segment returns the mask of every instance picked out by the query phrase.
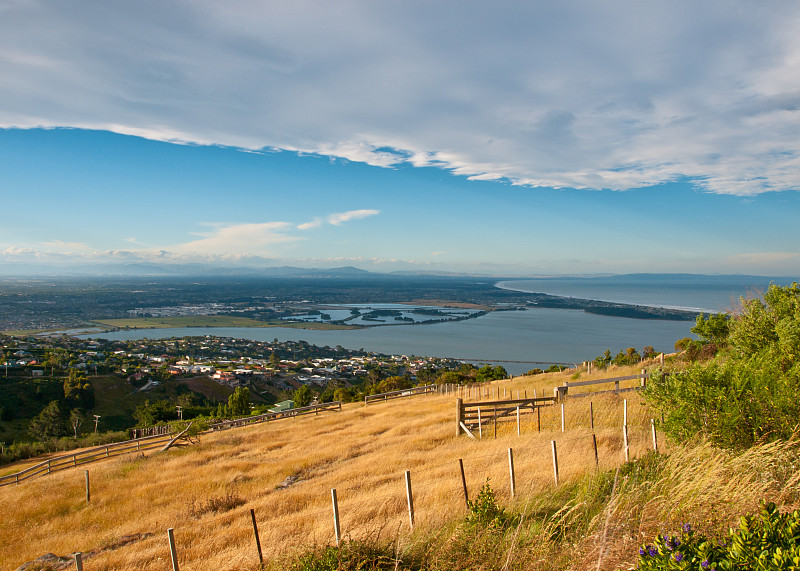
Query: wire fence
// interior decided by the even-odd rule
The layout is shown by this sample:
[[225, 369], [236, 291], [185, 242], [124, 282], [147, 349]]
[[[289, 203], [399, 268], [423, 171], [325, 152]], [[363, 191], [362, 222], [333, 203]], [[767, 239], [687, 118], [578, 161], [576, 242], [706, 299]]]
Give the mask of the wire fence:
[[[597, 402], [583, 399], [569, 400], [558, 406], [544, 407], [535, 426], [530, 414], [517, 436], [516, 418], [498, 423], [498, 431], [491, 438], [501, 438], [513, 445], [507, 449], [487, 451], [477, 448], [458, 459], [424, 464], [388, 479], [384, 473], [365, 474], [354, 484], [332, 488], [330, 492], [301, 493], [295, 501], [264, 508], [235, 509], [221, 514], [175, 520], [166, 535], [149, 537], [141, 541], [153, 542], [151, 549], [169, 550], [176, 571], [181, 566], [202, 566], [202, 556], [197, 554], [193, 537], [214, 535], [219, 542], [234, 547], [243, 566], [257, 567], [264, 557], [261, 545], [268, 546], [274, 556], [274, 545], [301, 547], [309, 543], [332, 544], [351, 538], [365, 538], [379, 529], [396, 526], [399, 532], [410, 533], [418, 526], [432, 527], [467, 513], [468, 505], [485, 483], [490, 481], [499, 504], [511, 507], [520, 498], [560, 486], [589, 472], [616, 468], [636, 453], [661, 447], [655, 431], [657, 424], [646, 407], [639, 402], [620, 398], [601, 398]], [[294, 540], [283, 535], [286, 528], [292, 528]], [[327, 533], [319, 531], [329, 525]]]

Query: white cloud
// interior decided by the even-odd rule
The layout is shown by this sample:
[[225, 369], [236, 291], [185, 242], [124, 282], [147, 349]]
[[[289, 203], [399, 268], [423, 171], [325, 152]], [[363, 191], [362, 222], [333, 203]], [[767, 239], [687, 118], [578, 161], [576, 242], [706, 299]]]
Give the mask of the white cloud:
[[367, 209], [361, 209], [359, 210], [353, 210], [341, 213], [331, 214], [328, 218], [328, 222], [333, 225], [338, 226], [348, 221], [361, 219], [379, 214], [379, 210]]
[[352, 220], [356, 220], [380, 214], [380, 210], [368, 209], [360, 209], [331, 214], [324, 218], [318, 217], [311, 221], [298, 225], [297, 228], [301, 230], [306, 230], [319, 227], [326, 223], [336, 226], [339, 226]]
[[324, 222], [322, 218], [315, 218], [314, 220], [304, 223], [298, 224], [297, 228], [301, 230], [306, 230], [316, 228], [322, 226]]
[[201, 234], [202, 238], [165, 248], [169, 252], [181, 254], [209, 255], [213, 256], [226, 255], [240, 256], [245, 255], [269, 255], [275, 245], [297, 240], [298, 239], [285, 233], [292, 226], [284, 222], [267, 222], [263, 223], [245, 223], [229, 225], [214, 225], [211, 231]]
[[67, 242], [60, 240], [54, 240], [47, 242], [42, 242], [43, 246], [55, 251], [62, 252], [86, 252], [92, 250], [87, 244], [79, 242]]
[[19, 2], [5, 5], [0, 25], [0, 126], [67, 126], [104, 129], [168, 141], [231, 145], [249, 149], [276, 148], [330, 155], [386, 167], [406, 162], [419, 166], [436, 165], [475, 179], [507, 178], [522, 185], [627, 189], [687, 176], [696, 178], [708, 191], [743, 195], [800, 187], [800, 4], [678, 0], [673, 2], [593, 1], [485, 3], [475, 0], [409, 1], [400, 3], [296, 1], [257, 3], [247, 0], [169, 4], [148, 0], [123, 5], [80, 0], [73, 2]]

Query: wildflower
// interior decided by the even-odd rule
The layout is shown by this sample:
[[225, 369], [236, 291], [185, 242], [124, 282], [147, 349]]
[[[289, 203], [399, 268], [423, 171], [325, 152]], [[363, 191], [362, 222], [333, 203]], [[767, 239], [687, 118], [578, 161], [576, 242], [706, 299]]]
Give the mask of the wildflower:
[[708, 569], [709, 565], [709, 561], [707, 559], [701, 562], [701, 567], [704, 569]]
[[685, 524], [683, 524], [682, 528], [685, 534], [686, 532], [687, 534], [691, 532], [691, 525], [687, 523]]
[[657, 548], [656, 550], [655, 546], [648, 546], [648, 552], [651, 557], [655, 557], [657, 554]]
[[678, 562], [679, 562], [683, 559], [683, 555], [681, 553], [677, 552], [674, 555], [675, 560]]
[[646, 552], [645, 548], [640, 548], [639, 551], [640, 556], [645, 556], [647, 552]]

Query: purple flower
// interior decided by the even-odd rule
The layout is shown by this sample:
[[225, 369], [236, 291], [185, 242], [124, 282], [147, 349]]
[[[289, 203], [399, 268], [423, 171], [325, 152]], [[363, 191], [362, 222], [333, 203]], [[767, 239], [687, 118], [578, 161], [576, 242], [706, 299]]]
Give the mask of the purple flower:
[[682, 528], [684, 532], [685, 533], [689, 533], [691, 532], [691, 528], [690, 524], [686, 523], [688, 524], [683, 524]]
[[709, 561], [707, 559], [701, 562], [701, 567], [704, 569], [708, 569], [709, 565]]
[[644, 548], [640, 548], [639, 551], [640, 556], [645, 556], [647, 552], [646, 552]]
[[677, 552], [674, 555], [675, 560], [678, 562], [679, 562], [683, 559], [683, 555], [681, 553]]
[[648, 546], [648, 552], [650, 556], [655, 557], [657, 554], [657, 549], [653, 546]]

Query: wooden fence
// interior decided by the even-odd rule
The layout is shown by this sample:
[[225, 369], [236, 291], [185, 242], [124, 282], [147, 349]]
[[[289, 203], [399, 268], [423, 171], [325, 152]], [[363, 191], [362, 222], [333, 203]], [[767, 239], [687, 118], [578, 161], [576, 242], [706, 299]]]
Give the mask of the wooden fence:
[[[410, 469], [397, 474], [395, 490], [365, 500], [360, 498], [363, 488], [332, 488], [325, 496], [326, 507], [302, 510], [303, 520], [318, 518], [330, 521], [330, 544], [340, 545], [345, 538], [354, 537], [361, 531], [375, 527], [375, 517], [404, 516], [409, 533], [422, 523], [419, 516], [430, 518], [431, 490], [447, 487], [450, 500], [469, 511], [480, 489], [492, 476], [497, 500], [517, 511], [521, 506], [512, 504], [519, 496], [559, 489], [563, 482], [594, 470], [614, 468], [630, 460], [627, 418], [622, 428], [625, 435], [621, 450], [616, 442], [606, 439], [606, 447], [598, 455], [598, 441], [593, 431], [589, 434], [551, 436], [549, 441], [521, 441], [520, 445], [487, 455], [486, 450], [451, 461], [428, 465], [413, 474]], [[175, 535], [182, 530], [169, 527], [162, 541], [162, 557], [171, 561], [173, 571], [180, 571], [181, 564], [203, 567], [202, 561], [187, 561], [187, 556], [179, 553], [192, 547], [188, 540]], [[240, 517], [252, 527], [252, 540], [246, 547], [254, 565], [265, 566], [265, 557], [255, 507], [241, 511]], [[639, 451], [651, 449], [658, 454], [660, 450], [654, 418], [634, 426], [631, 436], [637, 438]], [[349, 515], [368, 502], [372, 507], [377, 502], [385, 506], [386, 511], [363, 521], [360, 516], [354, 521]], [[230, 528], [234, 515], [225, 514], [198, 524], [208, 529], [224, 530]], [[419, 482], [411, 476], [448, 466], [446, 478]], [[70, 556], [82, 565], [84, 556], [96, 556], [78, 552]], [[262, 523], [270, 524], [273, 510], [267, 510]], [[565, 470], [559, 468], [559, 457], [563, 464], [579, 467]], [[583, 461], [574, 461], [577, 454], [583, 455]], [[215, 521], [224, 521], [226, 525], [214, 526]], [[291, 512], [277, 517], [292, 517]], [[435, 510], [442, 510], [441, 504], [436, 504]], [[184, 527], [191, 527], [191, 523], [183, 522]], [[551, 462], [550, 476], [546, 475]]]
[[335, 401], [333, 402], [316, 404], [304, 407], [289, 409], [283, 411], [253, 416], [210, 424], [207, 432], [212, 432], [231, 428], [244, 426], [276, 420], [312, 414], [318, 415], [320, 412], [333, 411], [341, 411], [342, 405], [342, 401]]
[[[571, 397], [580, 397], [612, 392], [617, 394], [627, 392], [640, 390], [646, 386], [646, 382], [650, 375], [643, 368], [639, 375], [633, 375], [594, 380], [573, 382], [565, 381], [563, 385], [554, 388], [554, 397], [561, 402], [568, 395]], [[614, 388], [603, 391], [590, 391], [579, 393], [574, 392], [569, 392], [569, 388], [614, 383]], [[639, 380], [639, 385], [625, 388], [620, 388], [620, 383], [626, 381]]]
[[556, 402], [556, 397], [538, 397], [538, 398], [476, 402], [465, 402], [460, 398], [456, 399], [456, 435], [466, 434], [472, 438], [476, 437], [475, 432], [481, 437], [484, 425], [492, 425], [496, 433], [497, 422], [500, 418], [505, 418], [514, 413], [519, 424], [520, 415], [524, 413], [540, 415], [540, 407], [545, 406], [553, 406]]
[[[137, 439], [152, 436], [165, 435], [173, 433], [176, 431], [172, 423], [168, 423], [168, 424], [153, 426], [152, 427], [136, 428], [129, 429], [129, 433], [132, 439]], [[186, 422], [180, 422], [180, 426], [185, 426]]]
[[[180, 426], [185, 430], [180, 433], [171, 424], [157, 427], [159, 434], [96, 447], [69, 454], [60, 455], [34, 465], [19, 472], [0, 477], [0, 486], [17, 484], [30, 478], [129, 453], [144, 451], [166, 446], [184, 433], [189, 426]], [[258, 423], [310, 414], [317, 414], [322, 411], [342, 410], [340, 401], [326, 403], [249, 417], [212, 424], [204, 433], [206, 433]]]
[[411, 388], [364, 396], [365, 406], [371, 402], [392, 400], [392, 399], [409, 397], [424, 394], [437, 393], [439, 390], [436, 385], [430, 385], [422, 386]]
[[162, 448], [173, 440], [175, 434], [167, 434], [148, 437], [100, 446], [69, 454], [60, 455], [34, 465], [28, 468], [16, 473], [0, 477], [0, 486], [17, 484], [27, 479], [57, 471], [62, 470], [129, 453], [143, 451], [161, 447]]

